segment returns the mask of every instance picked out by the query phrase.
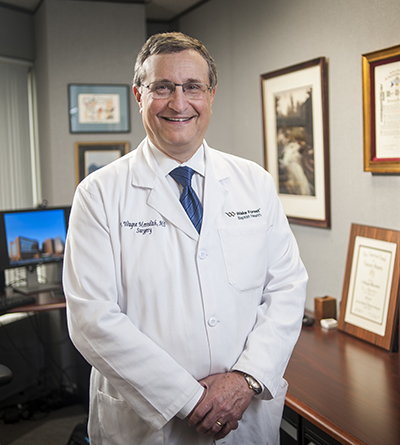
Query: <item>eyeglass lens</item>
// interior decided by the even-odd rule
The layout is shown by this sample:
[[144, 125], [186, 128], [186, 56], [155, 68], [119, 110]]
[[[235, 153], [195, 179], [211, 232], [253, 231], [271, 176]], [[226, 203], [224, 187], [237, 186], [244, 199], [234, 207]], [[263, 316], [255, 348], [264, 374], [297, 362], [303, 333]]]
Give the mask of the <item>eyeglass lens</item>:
[[183, 87], [182, 88], [185, 96], [191, 98], [200, 98], [204, 97], [206, 93], [209, 88], [207, 84], [190, 82], [183, 84], [177, 84], [170, 82], [154, 82], [145, 87], [149, 88], [151, 94], [156, 98], [168, 98], [173, 95], [177, 86]]

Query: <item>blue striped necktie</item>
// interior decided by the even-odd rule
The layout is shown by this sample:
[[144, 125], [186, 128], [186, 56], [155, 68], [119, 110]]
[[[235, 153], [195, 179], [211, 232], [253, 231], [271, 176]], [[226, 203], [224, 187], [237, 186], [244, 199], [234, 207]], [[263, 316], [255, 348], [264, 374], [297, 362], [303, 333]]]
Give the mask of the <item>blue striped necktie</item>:
[[201, 228], [203, 211], [202, 206], [198, 197], [193, 189], [191, 185], [191, 180], [194, 173], [194, 170], [189, 167], [185, 166], [183, 167], [178, 167], [171, 171], [170, 174], [175, 180], [183, 186], [183, 189], [180, 197], [180, 201], [184, 209], [188, 215], [194, 226], [199, 234]]

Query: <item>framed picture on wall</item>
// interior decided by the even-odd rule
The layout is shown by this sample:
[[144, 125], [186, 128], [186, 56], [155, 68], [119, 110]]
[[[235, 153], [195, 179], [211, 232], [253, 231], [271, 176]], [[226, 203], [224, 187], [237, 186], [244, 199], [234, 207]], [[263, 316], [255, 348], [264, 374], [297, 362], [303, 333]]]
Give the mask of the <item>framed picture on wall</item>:
[[265, 167], [271, 174], [274, 179], [278, 193], [289, 221], [293, 223], [325, 228], [330, 228], [330, 200], [329, 155], [328, 106], [326, 71], [326, 59], [322, 57], [313, 60], [261, 75]]
[[338, 328], [343, 331], [387, 350], [393, 351], [395, 335], [397, 331], [399, 287], [400, 277], [400, 231], [390, 230], [356, 224], [352, 224], [350, 235]]
[[96, 85], [68, 84], [69, 104], [69, 120], [71, 133], [121, 133], [130, 131], [129, 102], [129, 87], [126, 85]]
[[77, 142], [75, 145], [76, 175], [77, 184], [88, 175], [93, 172], [128, 153], [129, 151], [129, 142], [123, 142]]
[[400, 173], [400, 53], [400, 45], [362, 55], [363, 106], [364, 128], [364, 171], [379, 173]]

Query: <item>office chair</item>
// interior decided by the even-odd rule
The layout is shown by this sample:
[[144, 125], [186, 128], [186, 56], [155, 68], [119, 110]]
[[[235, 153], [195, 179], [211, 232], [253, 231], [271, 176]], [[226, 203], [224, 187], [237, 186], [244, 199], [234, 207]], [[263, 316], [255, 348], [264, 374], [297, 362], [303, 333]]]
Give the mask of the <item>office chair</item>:
[[12, 372], [9, 368], [4, 365], [0, 364], [0, 386], [6, 385], [7, 384], [11, 381], [13, 377], [13, 373]]
[[9, 368], [4, 365], [0, 364], [0, 387], [7, 384], [11, 381], [13, 377], [13, 373], [12, 372]]

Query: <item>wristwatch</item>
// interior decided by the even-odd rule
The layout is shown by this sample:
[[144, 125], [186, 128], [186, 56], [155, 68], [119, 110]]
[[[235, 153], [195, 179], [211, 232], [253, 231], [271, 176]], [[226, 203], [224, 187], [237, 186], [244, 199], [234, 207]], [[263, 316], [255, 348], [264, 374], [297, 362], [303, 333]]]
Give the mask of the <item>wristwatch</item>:
[[262, 388], [259, 382], [250, 375], [240, 371], [234, 370], [234, 372], [237, 372], [241, 374], [245, 379], [247, 383], [249, 388], [253, 390], [256, 394], [260, 394], [262, 392]]

